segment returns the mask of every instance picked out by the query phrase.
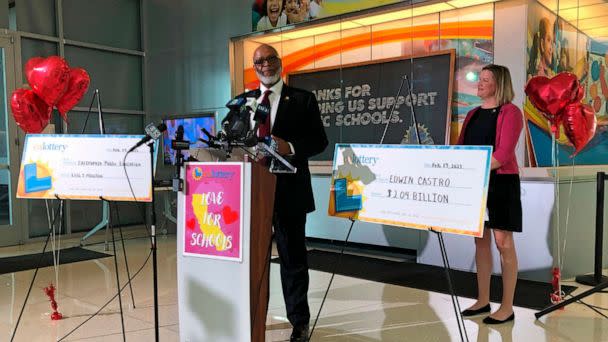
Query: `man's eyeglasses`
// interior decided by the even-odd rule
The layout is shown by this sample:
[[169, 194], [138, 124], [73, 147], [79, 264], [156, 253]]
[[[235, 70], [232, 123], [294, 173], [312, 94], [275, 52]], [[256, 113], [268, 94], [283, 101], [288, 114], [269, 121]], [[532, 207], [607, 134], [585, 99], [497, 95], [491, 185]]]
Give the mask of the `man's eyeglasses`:
[[265, 62], [267, 62], [269, 66], [270, 65], [274, 64], [280, 59], [276, 56], [269, 56], [269, 57], [257, 59], [258, 60], [254, 60], [254, 65], [259, 67], [264, 65]]

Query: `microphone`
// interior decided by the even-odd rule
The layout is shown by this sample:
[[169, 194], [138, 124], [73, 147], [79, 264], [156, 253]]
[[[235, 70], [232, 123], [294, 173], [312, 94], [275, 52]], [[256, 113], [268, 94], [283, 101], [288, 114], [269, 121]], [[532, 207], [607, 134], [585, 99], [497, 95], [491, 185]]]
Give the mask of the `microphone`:
[[149, 123], [145, 128], [146, 135], [139, 142], [129, 149], [127, 153], [129, 153], [151, 140], [158, 140], [162, 134], [167, 128], [167, 127], [164, 123], [160, 123], [157, 127], [153, 123]]
[[209, 147], [214, 148], [220, 147], [220, 145], [216, 142], [221, 140], [219, 137], [220, 134], [218, 132], [218, 136], [215, 136], [209, 132], [204, 126], [201, 130], [202, 131], [204, 135], [206, 135], [208, 139], [199, 138], [198, 140], [203, 142], [204, 143]]
[[251, 147], [257, 145], [259, 138], [258, 140], [257, 132], [260, 124], [264, 123], [270, 114], [270, 107], [267, 105], [261, 104], [257, 104], [253, 119], [255, 123], [253, 129], [248, 133], [247, 137], [244, 142], [246, 146]]
[[248, 132], [250, 128], [250, 121], [251, 113], [255, 112], [257, 108], [257, 102], [255, 98], [249, 97], [247, 98], [237, 98], [228, 102], [226, 106], [231, 109], [230, 112], [223, 121], [224, 130], [229, 140], [242, 141], [247, 138]]
[[171, 148], [177, 151], [186, 150], [190, 148], [190, 141], [184, 140], [184, 129], [182, 125], [179, 125], [176, 131], [175, 139], [171, 141]]
[[254, 120], [256, 124], [262, 123], [266, 120], [268, 115], [270, 115], [270, 107], [267, 105], [262, 104], [258, 104], [254, 115]]
[[225, 106], [231, 110], [235, 110], [240, 111], [240, 109], [247, 101], [247, 99], [245, 98], [235, 98], [231, 100]]
[[184, 136], [184, 130], [183, 125], [179, 125], [176, 131], [176, 133], [175, 140], [182, 141]]
[[252, 97], [247, 97], [246, 100], [245, 107], [247, 107], [251, 112], [255, 112], [256, 111], [259, 104], [258, 105], [257, 99]]

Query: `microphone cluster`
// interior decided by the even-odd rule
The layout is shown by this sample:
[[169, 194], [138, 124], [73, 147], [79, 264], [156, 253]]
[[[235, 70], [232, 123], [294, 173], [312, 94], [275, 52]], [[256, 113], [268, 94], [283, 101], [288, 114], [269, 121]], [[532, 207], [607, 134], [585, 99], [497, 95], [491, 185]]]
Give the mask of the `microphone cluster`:
[[[229, 101], [226, 106], [230, 111], [222, 122], [222, 129], [215, 137], [205, 129], [201, 129], [208, 139], [199, 139], [210, 147], [226, 149], [232, 146], [241, 146], [252, 147], [257, 145], [259, 141], [257, 134], [259, 126], [264, 123], [270, 114], [270, 110], [269, 106], [258, 103], [256, 98], [248, 97], [238, 97]], [[252, 116], [254, 123], [252, 128], [251, 122]]]

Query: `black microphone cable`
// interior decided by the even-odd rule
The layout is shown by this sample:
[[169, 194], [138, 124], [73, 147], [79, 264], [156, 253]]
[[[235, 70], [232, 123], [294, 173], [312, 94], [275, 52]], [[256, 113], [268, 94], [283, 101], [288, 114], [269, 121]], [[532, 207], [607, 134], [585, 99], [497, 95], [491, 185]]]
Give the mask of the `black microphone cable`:
[[[58, 342], [62, 341], [68, 337], [85, 324], [93, 318], [95, 317], [113, 301], [118, 297], [119, 293], [122, 294], [123, 290], [131, 284], [132, 280], [138, 276], [148, 263], [152, 255], [152, 251], [150, 251], [147, 256], [143, 263], [140, 267], [128, 280], [120, 289], [117, 294], [115, 294], [104, 304], [95, 312], [65, 335], [58, 340]], [[144, 218], [143, 212], [139, 211], [142, 216], [144, 220], [144, 226], [146, 227], [146, 231], [148, 234], [149, 228]], [[117, 211], [117, 218], [119, 221], [119, 216]]]
[[[141, 266], [128, 280], [120, 289], [117, 293], [113, 296], [95, 312], [65, 335], [58, 340], [58, 342], [62, 341], [68, 337], [97, 315], [111, 303], [116, 298], [121, 294], [124, 289], [131, 284], [132, 280], [136, 278], [141, 272], [148, 263], [152, 255], [151, 249], [146, 258]], [[130, 152], [127, 152], [123, 159], [123, 169], [128, 182], [131, 194], [135, 203], [141, 205], [141, 210], [138, 210], [141, 216], [142, 221], [146, 230], [147, 238], [149, 238], [151, 243], [151, 237], [150, 228], [147, 223], [144, 212], [145, 208], [144, 203], [138, 201], [131, 184], [130, 178], [126, 168], [126, 158]], [[115, 206], [117, 213], [117, 219], [120, 220], [117, 206]], [[121, 236], [122, 238], [122, 231]]]
[[[87, 319], [74, 328], [69, 332], [57, 341], [60, 342], [64, 340], [89, 321], [95, 317], [113, 301], [118, 295], [118, 292], [112, 297], [104, 304], [94, 313], [90, 315]], [[144, 261], [142, 265], [131, 278], [129, 278], [128, 282], [123, 285], [120, 289], [119, 294], [123, 291], [133, 279], [135, 279], [148, 263], [149, 260], [152, 254], [151, 250], [148, 255]]]

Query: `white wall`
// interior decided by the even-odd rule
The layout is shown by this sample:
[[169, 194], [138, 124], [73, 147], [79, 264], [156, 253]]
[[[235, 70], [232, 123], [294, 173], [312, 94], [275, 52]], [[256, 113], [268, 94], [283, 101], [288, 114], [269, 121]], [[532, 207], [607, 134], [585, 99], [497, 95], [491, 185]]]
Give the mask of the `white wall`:
[[[528, 1], [518, 0], [502, 1], [495, 3], [494, 42], [494, 63], [508, 67], [511, 73], [515, 96], [513, 103], [523, 110], [523, 105], [525, 98], [524, 88], [526, 83], [526, 57], [527, 11]], [[525, 155], [525, 144], [524, 135], [522, 131], [516, 153], [519, 165], [524, 167]]]

